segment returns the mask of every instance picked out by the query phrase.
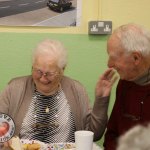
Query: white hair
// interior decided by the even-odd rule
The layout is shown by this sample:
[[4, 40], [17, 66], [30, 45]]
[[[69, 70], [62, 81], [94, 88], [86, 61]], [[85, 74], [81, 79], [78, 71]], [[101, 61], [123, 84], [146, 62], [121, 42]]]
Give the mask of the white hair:
[[114, 34], [120, 39], [122, 47], [128, 52], [139, 51], [140, 51], [143, 56], [145, 56], [150, 55], [150, 32], [143, 27], [139, 25], [131, 23], [125, 25], [123, 25], [118, 28], [115, 31], [114, 29]]
[[146, 126], [138, 125], [132, 128], [119, 138], [118, 143], [118, 145], [117, 150], [150, 150], [150, 125]]
[[67, 51], [63, 44], [59, 41], [55, 40], [45, 39], [44, 41], [40, 42], [34, 50], [32, 56], [32, 63], [34, 63], [37, 56], [42, 55], [46, 55], [48, 56], [53, 60], [57, 61], [58, 65], [57, 63], [58, 67], [61, 67], [59, 68], [64, 69], [67, 64]]

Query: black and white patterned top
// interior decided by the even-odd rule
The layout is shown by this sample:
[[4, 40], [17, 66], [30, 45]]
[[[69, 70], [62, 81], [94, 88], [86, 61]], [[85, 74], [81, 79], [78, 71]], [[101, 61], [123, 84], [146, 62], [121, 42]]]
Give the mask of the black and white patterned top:
[[32, 98], [32, 101], [27, 112], [23, 121], [20, 133], [20, 138], [24, 139], [37, 140], [47, 143], [71, 142], [75, 142], [74, 141], [75, 124], [74, 119], [71, 110], [64, 93], [62, 89], [53, 95], [49, 96], [45, 96], [40, 93], [36, 90], [35, 91]]

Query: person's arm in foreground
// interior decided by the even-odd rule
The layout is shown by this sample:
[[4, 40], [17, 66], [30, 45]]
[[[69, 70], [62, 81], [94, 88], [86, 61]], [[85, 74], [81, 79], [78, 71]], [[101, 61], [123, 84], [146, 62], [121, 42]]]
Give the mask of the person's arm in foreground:
[[116, 73], [112, 68], [109, 68], [101, 75], [96, 85], [95, 94], [96, 99], [95, 100], [92, 112], [91, 113], [87, 118], [88, 126], [86, 123], [87, 127], [87, 130], [91, 130], [93, 131], [95, 135], [94, 137], [94, 141], [96, 141], [100, 139], [102, 137], [106, 127], [108, 118], [107, 114], [108, 110], [109, 99], [111, 90], [113, 85], [117, 78]]

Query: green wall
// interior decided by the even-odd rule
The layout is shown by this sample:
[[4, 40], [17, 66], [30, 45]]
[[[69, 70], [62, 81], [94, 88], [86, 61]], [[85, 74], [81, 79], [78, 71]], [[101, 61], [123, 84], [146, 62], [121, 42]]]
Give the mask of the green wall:
[[[42, 40], [46, 38], [56, 39], [62, 41], [68, 50], [69, 58], [68, 65], [65, 71], [65, 74], [75, 79], [80, 81], [86, 88], [89, 94], [91, 100], [91, 104], [93, 104], [94, 96], [94, 91], [96, 82], [99, 76], [107, 67], [107, 61], [106, 44], [107, 36], [91, 36], [87, 35], [59, 34], [31, 33], [0, 33], [0, 69], [1, 73], [0, 74], [1, 79], [0, 84], [0, 92], [4, 88], [7, 83], [11, 78], [24, 75], [27, 75], [31, 73], [31, 55], [32, 49], [34, 49], [37, 43]], [[110, 114], [114, 99], [115, 91], [115, 86], [114, 86], [111, 97], [110, 105], [109, 110], [109, 114]], [[102, 146], [103, 139], [98, 142]]]

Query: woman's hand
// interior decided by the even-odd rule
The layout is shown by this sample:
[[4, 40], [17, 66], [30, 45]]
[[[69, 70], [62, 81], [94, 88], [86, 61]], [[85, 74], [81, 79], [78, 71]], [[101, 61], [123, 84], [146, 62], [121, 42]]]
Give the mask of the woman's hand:
[[100, 77], [96, 85], [95, 93], [96, 97], [104, 97], [109, 96], [113, 85], [118, 78], [118, 76], [116, 74], [115, 70], [112, 68], [108, 68]]

